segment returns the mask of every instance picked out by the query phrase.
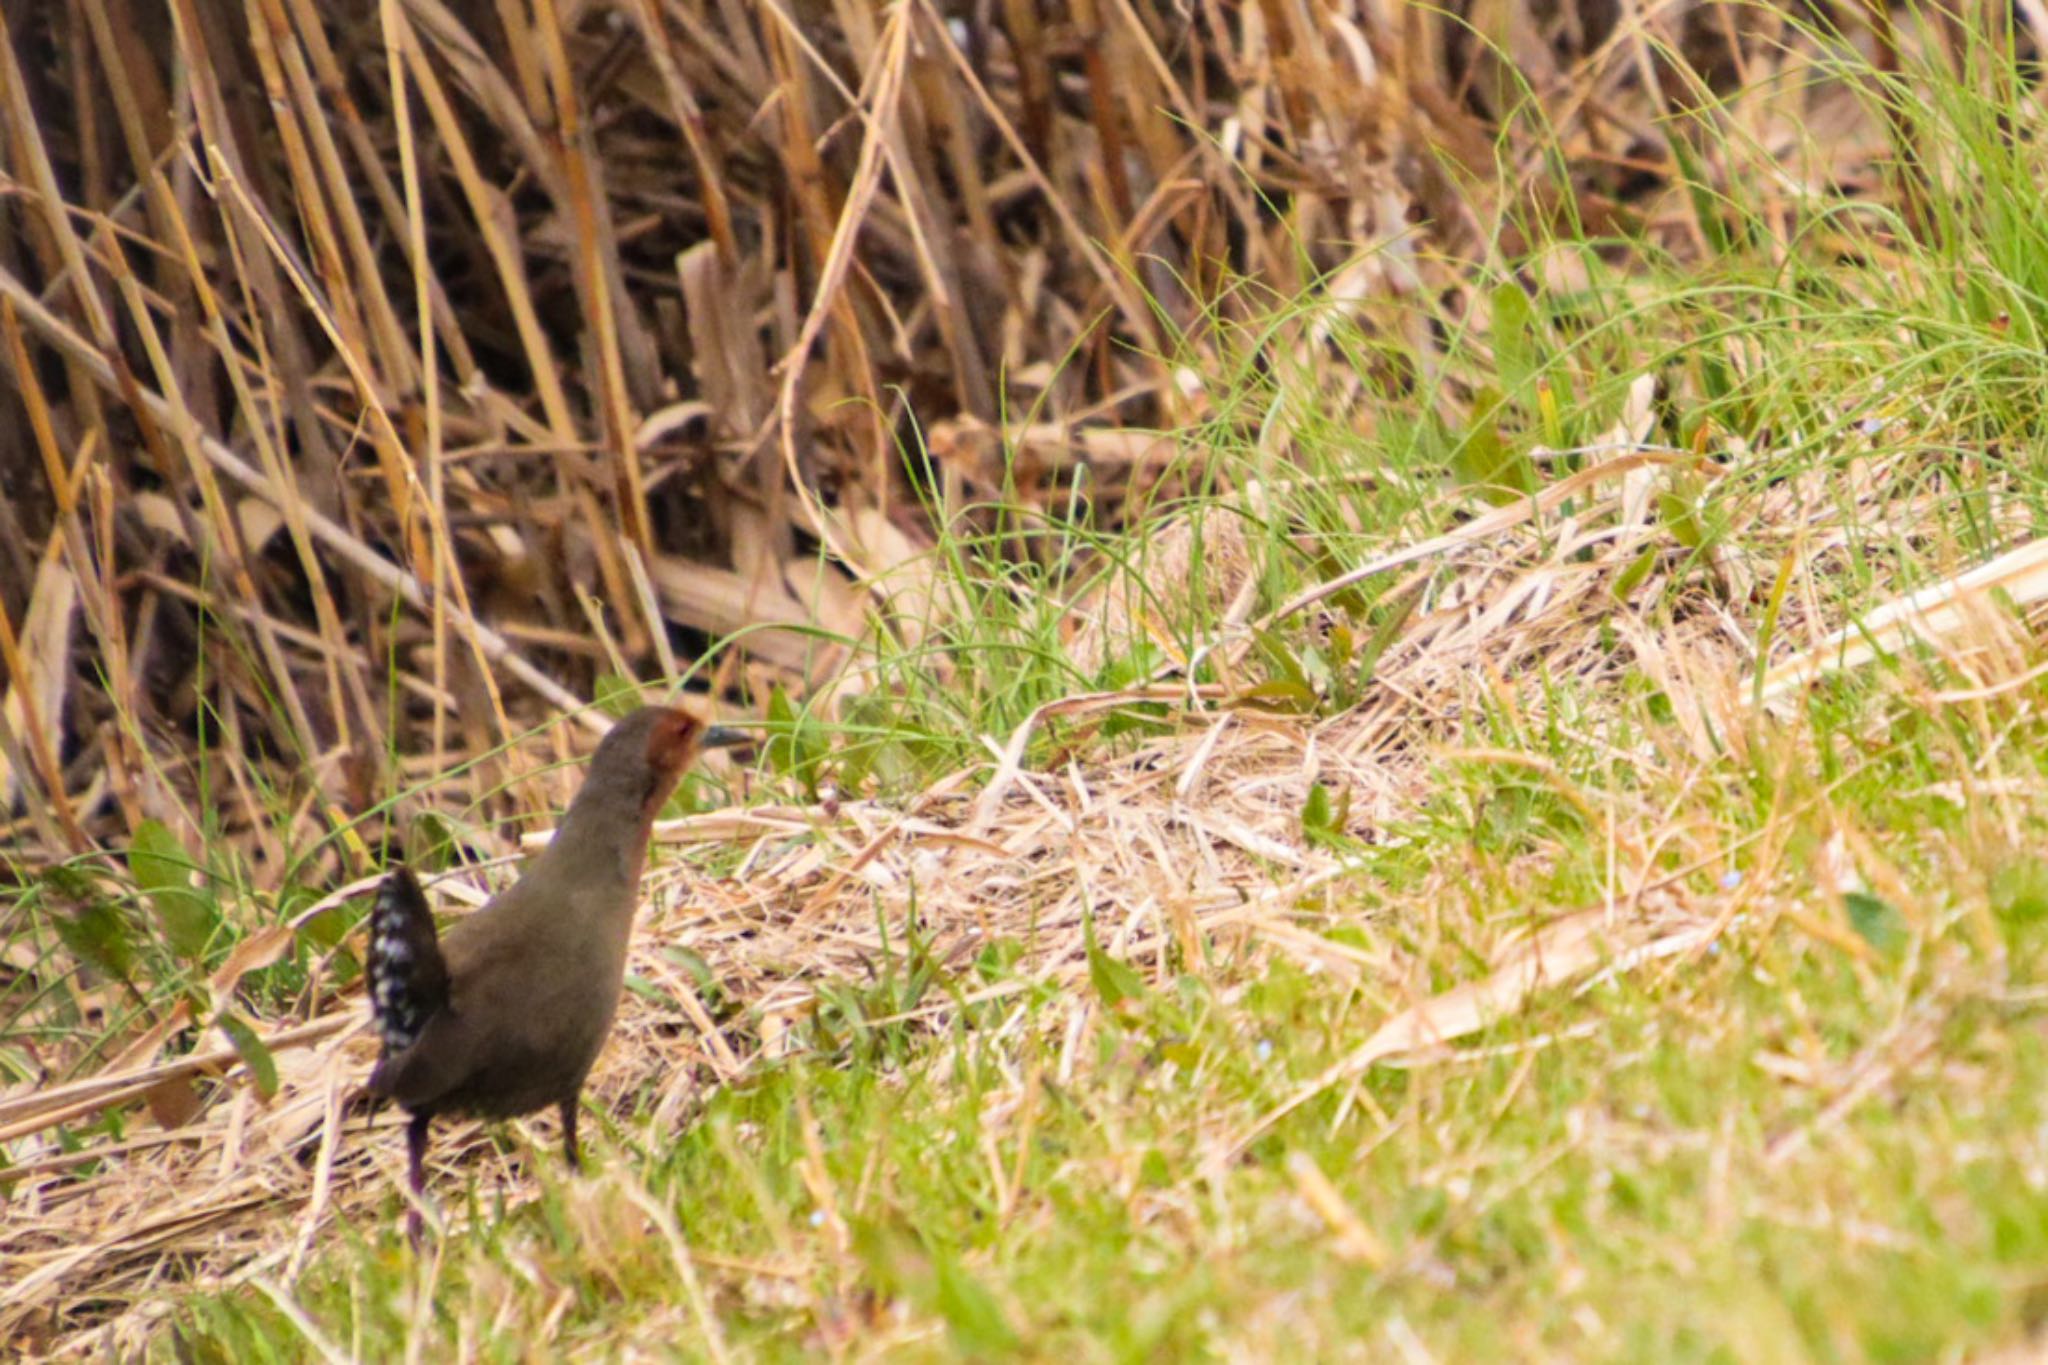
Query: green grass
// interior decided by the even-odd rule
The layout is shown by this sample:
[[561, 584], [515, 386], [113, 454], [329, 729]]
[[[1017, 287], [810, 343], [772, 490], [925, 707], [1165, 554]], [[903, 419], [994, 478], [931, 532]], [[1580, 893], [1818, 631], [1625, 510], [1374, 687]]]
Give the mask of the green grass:
[[[1102, 966], [1086, 990], [1024, 989], [960, 1009], [941, 1039], [891, 1019], [912, 976], [928, 998], [1019, 980], [999, 950], [955, 977], [901, 958], [876, 983], [832, 982], [803, 1049], [721, 1092], [679, 1130], [626, 1113], [595, 1144], [596, 1175], [572, 1182], [550, 1152], [525, 1163], [539, 1197], [506, 1209], [444, 1180], [437, 1201], [477, 1217], [421, 1261], [404, 1246], [395, 1196], [382, 1219], [341, 1227], [290, 1284], [187, 1298], [162, 1349], [193, 1359], [301, 1358], [319, 1341], [366, 1360], [471, 1347], [488, 1360], [566, 1353], [804, 1359], [828, 1350], [906, 1358], [1487, 1358], [1916, 1361], [2036, 1340], [2048, 1311], [2048, 686], [2037, 680], [1976, 701], [1930, 701], [1930, 686], [1982, 686], [2018, 664], [1976, 678], [1904, 661], [1824, 684], [1793, 717], [1688, 729], [1695, 697], [1668, 694], [1634, 665], [1531, 683], [1515, 709], [1475, 678], [1424, 801], [1354, 853], [1360, 872], [1297, 911], [1328, 953], [1229, 937], [1159, 978]], [[1650, 444], [1708, 453], [1717, 470], [1660, 473], [1651, 514], [1668, 535], [1658, 562], [1616, 575], [1648, 628], [1663, 631], [1715, 611], [1755, 650], [1816, 636], [1864, 604], [1979, 559], [2048, 521], [2042, 396], [2048, 393], [2048, 172], [2035, 139], [2006, 137], [1997, 114], [2039, 131], [2033, 105], [1986, 98], [1954, 75], [1916, 71], [1897, 83], [1850, 74], [1912, 107], [1922, 167], [1946, 187], [1922, 236], [1880, 201], [1815, 191], [1783, 236], [1760, 152], [1702, 113], [1722, 179], [1694, 186], [1690, 212], [1723, 253], [1706, 266], [1674, 263], [1648, 242], [1594, 243], [1538, 232], [1536, 252], [1573, 255], [1583, 285], [1525, 294], [1506, 260], [1461, 301], [1359, 309], [1276, 299], [1260, 326], [1195, 338], [1217, 416], [1185, 442], [1237, 478], [1302, 478], [1253, 518], [1260, 614], [1334, 572], [1535, 490], [1597, 456], [1533, 457], [1599, 441], [1642, 374], [1660, 381]], [[1161, 617], [1185, 657], [1209, 625], [1152, 575], [1146, 540], [984, 508], [948, 528], [940, 574], [967, 605], [914, 642], [875, 645], [875, 698], [839, 725], [787, 705], [773, 765], [798, 789], [827, 774], [896, 795], [983, 752], [1047, 700], [1144, 676], [1167, 656], [1156, 640], [1091, 674], [1060, 642], [1075, 567], [1093, 561]], [[1614, 898], [1635, 913], [1726, 923], [1711, 946], [1531, 997], [1471, 1039], [1342, 1081], [1243, 1143], [1262, 1120], [1417, 996], [1481, 978], [1508, 934]], [[1313, 723], [1370, 696], [1372, 641], [1406, 610], [1386, 581], [1330, 600], [1345, 636], [1303, 618], [1275, 622], [1240, 680]], [[1772, 582], [1817, 525], [1843, 537], [1780, 599]], [[1108, 726], [1050, 735], [1097, 758], [1125, 741]], [[1231, 511], [1197, 474], [1191, 505]], [[1357, 377], [1364, 401], [1336, 398], [1332, 375]], [[1426, 373], [1406, 338], [1440, 337]], [[1669, 883], [1636, 904], [1623, 880]]]
[[[572, 1186], [550, 1154], [532, 1162], [543, 1196], [501, 1217], [490, 1211], [421, 1268], [388, 1220], [356, 1227], [294, 1286], [297, 1302], [337, 1345], [365, 1359], [397, 1356], [411, 1331], [513, 1360], [544, 1339], [552, 1350], [704, 1352], [666, 1241], [635, 1199], [663, 1208], [706, 1263], [698, 1268], [728, 1347], [754, 1358], [806, 1358], [837, 1331], [907, 1358], [1023, 1354], [1091, 1360], [1326, 1356], [1349, 1342], [1377, 1356], [1415, 1339], [1442, 1358], [1921, 1359], [2030, 1332], [2048, 1302], [2047, 983], [2041, 973], [2048, 862], [1991, 834], [2000, 823], [2037, 845], [2048, 810], [2048, 772], [2032, 757], [2003, 768], [2026, 793], [1986, 813], [1927, 790], [1981, 757], [1971, 725], [1913, 719], [1838, 781], [1803, 776], [1813, 749], [1860, 739], [1859, 726], [1896, 706], [1877, 691], [1832, 697], [1839, 718], [1758, 742], [1754, 758], [1710, 774], [1579, 789], [1599, 808], [1664, 817], [1671, 866], [1723, 849], [1726, 861], [1680, 882], [1692, 910], [1741, 916], [1709, 951], [1656, 964], [1585, 991], [1544, 993], [1470, 1045], [1334, 1089], [1234, 1153], [1235, 1141], [1400, 1003], [1395, 980], [1311, 970], [1283, 956], [1241, 974], [1225, 962], [1152, 983], [1133, 1001], [1044, 993], [972, 1008], [942, 1044], [807, 1054], [720, 1095], [682, 1132], [654, 1131], [628, 1116], [589, 1182]], [[1490, 826], [1470, 812], [1499, 796], [1497, 775], [1470, 765], [1452, 773], [1409, 847], [1372, 859], [1362, 882], [1315, 917], [1339, 941], [1447, 983], [1472, 976], [1471, 951], [1509, 923], [1600, 898], [1605, 850], [1533, 805]], [[180, 1332], [199, 1358], [240, 1359], [302, 1349], [266, 1300], [250, 1294], [189, 1304]], [[1842, 821], [1890, 833], [1865, 869], [1878, 919], [1861, 921], [1815, 881], [1818, 854]], [[1993, 726], [2013, 756], [2048, 752], [2047, 688], [2014, 693]], [[1378, 1250], [1351, 1260], [1295, 1173], [1304, 1159], [1326, 1178]], [[732, 1260], [796, 1268], [789, 1280], [731, 1269]], [[440, 1315], [415, 1323], [422, 1291]]]

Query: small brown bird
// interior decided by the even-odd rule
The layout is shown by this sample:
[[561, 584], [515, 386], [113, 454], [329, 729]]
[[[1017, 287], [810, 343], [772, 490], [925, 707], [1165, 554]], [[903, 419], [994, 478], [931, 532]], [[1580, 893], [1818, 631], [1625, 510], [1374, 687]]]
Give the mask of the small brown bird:
[[412, 1115], [407, 1131], [410, 1186], [416, 1198], [407, 1229], [418, 1240], [425, 1155], [432, 1118], [445, 1113], [504, 1119], [558, 1106], [569, 1165], [580, 1171], [576, 1109], [582, 1086], [609, 1032], [621, 994], [637, 889], [654, 818], [700, 750], [746, 742], [747, 737], [671, 708], [647, 706], [620, 720], [598, 745], [586, 780], [549, 844], [515, 884], [438, 938], [421, 889], [410, 872], [400, 867], [385, 880], [372, 911], [367, 973], [383, 1053], [367, 1084], [370, 1095], [395, 1101]]

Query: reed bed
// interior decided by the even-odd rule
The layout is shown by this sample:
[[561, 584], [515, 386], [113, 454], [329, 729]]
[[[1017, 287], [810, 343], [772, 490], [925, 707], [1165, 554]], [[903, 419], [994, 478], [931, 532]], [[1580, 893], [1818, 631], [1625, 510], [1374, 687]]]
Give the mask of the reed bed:
[[[1695, 371], [1620, 373], [1613, 425], [1571, 447], [1465, 441], [1461, 478], [1416, 488], [1388, 469], [1305, 464], [1309, 435], [1370, 450], [1397, 417], [1491, 431], [1503, 409], [1471, 358], [1507, 369], [1502, 279], [1569, 293], [1612, 257], [1710, 265], [1743, 224], [1805, 231], [1814, 194], [1880, 197], [1932, 234], [1939, 174], [1906, 155], [1914, 130], [1833, 64], [1856, 49], [1878, 74], [1968, 48], [1957, 24], [1853, 6], [1819, 21], [1737, 6], [1261, 4], [450, 0], [76, 0], [0, 10], [0, 814], [15, 892], [4, 940], [6, 1066], [0, 1340], [41, 1350], [142, 1344], [169, 1282], [233, 1283], [298, 1267], [326, 1228], [386, 1201], [390, 1143], [351, 1128], [349, 1096], [368, 1051], [347, 927], [391, 842], [436, 849], [447, 895], [473, 901], [567, 794], [562, 766], [623, 696], [686, 686], [721, 712], [767, 719], [769, 763], [693, 786], [667, 840], [720, 846], [719, 860], [658, 859], [623, 1030], [598, 1079], [600, 1102], [681, 1124], [704, 1093], [829, 1028], [827, 984], [872, 974], [902, 940], [955, 974], [997, 940], [1024, 945], [1016, 970], [973, 1000], [1086, 978], [1104, 953], [1147, 970], [1206, 953], [1278, 952], [1358, 970], [1314, 930], [1325, 892], [1428, 784], [1428, 757], [1519, 675], [1596, 687], [1632, 668], [1654, 676], [1708, 755], [1766, 692], [1832, 666], [1833, 567], [1893, 578], [1880, 546], [1929, 546], [1921, 452], [1855, 427], [1865, 393], [1833, 407], [1848, 477], [1798, 479], [1710, 427], [1690, 449], [1650, 438]], [[1022, 564], [1058, 630], [1047, 696], [895, 751], [899, 766], [806, 750], [812, 725], [888, 748], [891, 708], [976, 666], [952, 648], [990, 565]], [[1643, 885], [1600, 941], [1653, 953], [1718, 931], [1683, 895]], [[1409, 511], [1350, 538], [1302, 513], [1335, 486]], [[1576, 946], [1531, 975], [1526, 941], [1496, 943], [1508, 995], [1594, 965]], [[1281, 668], [1342, 634], [1368, 688]], [[1756, 184], [1738, 156], [1783, 166], [1771, 196], [1731, 212], [1715, 195]], [[1455, 1029], [1421, 1000], [1373, 1055]], [[2024, 508], [1996, 502], [1981, 533], [2001, 544], [2025, 534]], [[1770, 603], [1761, 650], [1726, 608]], [[1717, 362], [1739, 378], [1758, 358], [1736, 337]], [[1276, 593], [1274, 555], [1317, 567]], [[917, 1002], [934, 1029], [961, 1005]]]

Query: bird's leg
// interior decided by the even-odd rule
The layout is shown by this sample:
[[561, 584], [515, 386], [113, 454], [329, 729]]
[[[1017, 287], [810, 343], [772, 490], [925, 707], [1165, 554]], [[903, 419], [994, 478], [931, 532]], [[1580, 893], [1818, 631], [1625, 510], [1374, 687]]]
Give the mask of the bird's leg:
[[427, 1148], [431, 1115], [426, 1112], [413, 1116], [407, 1128], [408, 1168], [409, 1186], [412, 1198], [408, 1208], [407, 1229], [410, 1241], [416, 1250], [422, 1241], [423, 1221], [421, 1208], [424, 1198], [425, 1173], [424, 1161]]
[[578, 1108], [574, 1099], [560, 1102], [559, 1111], [562, 1125], [565, 1156], [572, 1171], [580, 1174], [582, 1170], [577, 1133]]

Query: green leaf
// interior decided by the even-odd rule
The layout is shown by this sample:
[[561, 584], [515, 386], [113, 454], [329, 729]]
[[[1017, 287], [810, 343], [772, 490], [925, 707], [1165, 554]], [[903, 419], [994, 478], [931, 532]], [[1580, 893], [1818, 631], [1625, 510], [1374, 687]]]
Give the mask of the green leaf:
[[1107, 739], [1135, 731], [1149, 734], [1166, 733], [1171, 727], [1163, 723], [1170, 711], [1164, 704], [1134, 703], [1119, 707], [1103, 716], [1097, 732], [1101, 738]]
[[325, 952], [343, 941], [352, 925], [351, 909], [344, 904], [328, 908], [305, 922], [298, 931], [299, 940], [316, 952]]
[[1331, 825], [1333, 810], [1328, 789], [1319, 782], [1311, 785], [1302, 813], [1302, 822], [1305, 830], [1310, 832], [1327, 831]]
[[679, 945], [663, 948], [662, 956], [687, 974], [700, 999], [708, 1003], [721, 997], [724, 993], [721, 984], [707, 961], [695, 951]]
[[598, 675], [593, 684], [592, 694], [594, 706], [615, 719], [621, 719], [641, 704], [642, 696], [639, 684], [635, 679], [616, 673], [606, 672]]
[[1161, 652], [1158, 646], [1148, 638], [1139, 637], [1128, 641], [1119, 641], [1121, 650], [1110, 655], [1096, 672], [1095, 685], [1097, 690], [1112, 691], [1124, 688], [1151, 676], [1161, 663]]
[[1619, 601], [1627, 602], [1634, 592], [1649, 575], [1656, 563], [1658, 552], [1654, 546], [1644, 550], [1617, 576], [1611, 586], [1612, 595]]
[[1844, 902], [1853, 930], [1879, 952], [1891, 954], [1903, 945], [1907, 936], [1905, 919], [1896, 908], [1880, 898], [1864, 892], [1849, 892], [1844, 895]]
[[1301, 815], [1304, 838], [1313, 843], [1324, 845], [1339, 843], [1345, 839], [1351, 810], [1351, 794], [1348, 788], [1334, 801], [1328, 788], [1319, 782], [1312, 785], [1307, 795]]
[[157, 916], [165, 938], [174, 952], [189, 962], [201, 959], [218, 924], [218, 913], [209, 898], [191, 886], [192, 860], [170, 829], [159, 821], [147, 820], [135, 830], [128, 857], [130, 871]]
[[1252, 686], [1239, 694], [1243, 700], [1280, 703], [1286, 708], [1304, 712], [1313, 711], [1320, 700], [1314, 690], [1302, 682], [1284, 679], [1273, 679]]
[[829, 752], [829, 746], [817, 721], [807, 713], [800, 713], [785, 690], [778, 686], [771, 691], [766, 711], [771, 735], [763, 746], [764, 756], [775, 771], [798, 780], [807, 787], [814, 787], [823, 761]]
[[[1718, 403], [1737, 391], [1738, 385], [1733, 368], [1711, 347], [1701, 347], [1696, 352], [1700, 392], [1711, 403]], [[1731, 419], [1731, 423], [1740, 426], [1742, 419]]]
[[907, 1225], [893, 1217], [877, 1219], [849, 1210], [847, 1225], [854, 1254], [861, 1264], [867, 1279], [884, 1298], [903, 1295], [918, 1285], [923, 1278], [927, 1261], [921, 1246]]
[[1508, 504], [1533, 494], [1540, 485], [1534, 467], [1523, 452], [1509, 444], [1499, 432], [1498, 415], [1503, 402], [1499, 393], [1491, 388], [1480, 391], [1473, 402], [1474, 423], [1453, 453], [1451, 465], [1460, 480], [1496, 504]]
[[[1318, 541], [1310, 557], [1313, 576], [1324, 583], [1340, 578], [1353, 565], [1354, 561], [1339, 555], [1328, 544]], [[1353, 617], [1362, 615], [1370, 609], [1372, 598], [1357, 585], [1353, 584], [1331, 593], [1325, 599], [1327, 606]]]
[[956, 1345], [970, 1359], [1013, 1353], [1020, 1341], [996, 1297], [956, 1260], [948, 1249], [933, 1248], [933, 1284], [936, 1309], [947, 1322]]
[[421, 811], [413, 820], [404, 846], [409, 850], [409, 860], [418, 870], [439, 871], [454, 867], [461, 861], [462, 853], [460, 831], [446, 816], [436, 810]]
[[99, 881], [76, 866], [67, 864], [55, 864], [43, 870], [39, 879], [41, 884], [52, 896], [72, 902], [91, 900], [98, 892]]
[[2048, 920], [2048, 863], [2023, 855], [2011, 855], [1995, 869], [1990, 878], [1989, 893], [1992, 911], [2002, 920], [2010, 924], [2032, 926]]
[[865, 789], [869, 777], [874, 771], [882, 744], [872, 741], [846, 743], [840, 748], [836, 779], [843, 795], [857, 795]]
[[1539, 363], [1534, 340], [1534, 311], [1527, 295], [1518, 284], [1511, 281], [1499, 285], [1492, 293], [1492, 341], [1498, 377], [1508, 393], [1519, 393], [1535, 374]]
[[1312, 644], [1304, 648], [1301, 658], [1304, 673], [1309, 684], [1318, 696], [1325, 695], [1333, 679], [1332, 667], [1322, 648]]
[[96, 897], [77, 913], [53, 912], [50, 918], [61, 940], [73, 955], [120, 980], [129, 980], [135, 960], [128, 921], [118, 904]]
[[661, 1009], [673, 1008], [677, 1003], [665, 988], [629, 970], [624, 979], [624, 991]]
[[1093, 913], [1083, 914], [1084, 942], [1091, 984], [1106, 1007], [1115, 1010], [1126, 1000], [1141, 998], [1145, 994], [1142, 980], [1132, 967], [1102, 950], [1095, 934]]
[[1004, 979], [1011, 975], [1017, 963], [1023, 956], [1023, 945], [1013, 938], [996, 938], [988, 941], [976, 957], [975, 970], [983, 981], [991, 983]]
[[268, 1099], [277, 1092], [278, 1077], [274, 1058], [270, 1050], [247, 1023], [232, 1013], [224, 1011], [215, 1020], [250, 1071], [262, 1097]]
[[1722, 214], [1723, 202], [1710, 187], [1710, 178], [1697, 153], [1681, 132], [1665, 139], [1664, 145], [1670, 150], [1678, 164], [1679, 178], [1691, 202], [1695, 219], [1713, 257], [1724, 255], [1737, 248], [1729, 226]]
[[1357, 692], [1362, 695], [1375, 676], [1377, 665], [1384, 652], [1401, 634], [1424, 594], [1421, 586], [1411, 590], [1391, 606], [1366, 642], [1359, 657], [1355, 684]]
[[[1536, 398], [1543, 442], [1555, 447], [1571, 444], [1568, 438], [1558, 392], [1559, 386], [1549, 374], [1539, 374], [1536, 380]], [[1579, 467], [1580, 457], [1568, 455], [1562, 468], [1567, 472], [1573, 472]], [[1568, 380], [1563, 386], [1568, 399], [1571, 393]]]
[[1674, 470], [1668, 476], [1657, 497], [1658, 514], [1676, 540], [1689, 549], [1699, 550], [1723, 537], [1727, 530], [1726, 514], [1709, 500], [1706, 482], [1690, 470]]
[[1280, 679], [1305, 686], [1308, 680], [1303, 665], [1294, 650], [1277, 634], [1268, 630], [1254, 631], [1254, 641], [1261, 655], [1273, 668]]

